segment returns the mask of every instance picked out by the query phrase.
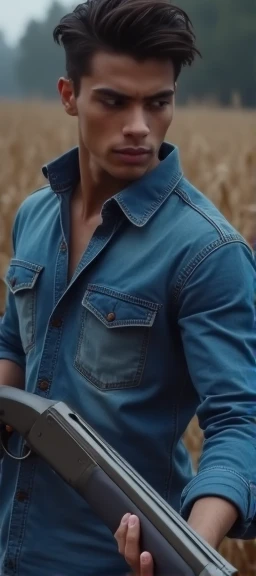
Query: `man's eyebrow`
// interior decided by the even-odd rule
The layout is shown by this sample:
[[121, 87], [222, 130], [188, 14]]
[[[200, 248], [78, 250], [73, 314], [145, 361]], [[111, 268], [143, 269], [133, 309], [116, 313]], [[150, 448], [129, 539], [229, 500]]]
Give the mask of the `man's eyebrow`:
[[[126, 94], [107, 87], [98, 87], [100, 88], [95, 88], [94, 87], [93, 92], [102, 96], [113, 98], [120, 98], [126, 100], [130, 100], [133, 98]], [[159, 98], [169, 98], [173, 96], [175, 92], [173, 89], [166, 89], [168, 90], [163, 90], [144, 98], [147, 101], [151, 100], [155, 100]]]

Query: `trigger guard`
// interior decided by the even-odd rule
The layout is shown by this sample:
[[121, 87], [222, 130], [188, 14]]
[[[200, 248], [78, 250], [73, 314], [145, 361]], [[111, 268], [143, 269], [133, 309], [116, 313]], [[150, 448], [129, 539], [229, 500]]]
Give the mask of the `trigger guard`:
[[26, 454], [22, 456], [16, 456], [9, 451], [8, 448], [8, 441], [12, 433], [10, 433], [5, 429], [7, 428], [3, 428], [0, 433], [0, 443], [2, 448], [6, 455], [13, 459], [17, 461], [21, 461], [27, 459], [31, 454], [31, 449], [26, 448], [28, 450]]

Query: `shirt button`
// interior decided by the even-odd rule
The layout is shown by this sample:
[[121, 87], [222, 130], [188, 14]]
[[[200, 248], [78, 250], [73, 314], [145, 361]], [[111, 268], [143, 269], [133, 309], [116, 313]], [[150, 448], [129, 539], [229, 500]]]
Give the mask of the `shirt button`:
[[50, 323], [52, 327], [56, 328], [60, 328], [62, 325], [62, 320], [59, 318], [53, 318]]
[[28, 494], [24, 491], [18, 491], [16, 494], [16, 498], [19, 502], [23, 502], [27, 500], [28, 496]]
[[60, 246], [60, 249], [62, 252], [66, 252], [67, 250], [67, 246], [65, 242], [63, 241]]
[[107, 316], [107, 320], [108, 322], [112, 322], [114, 321], [116, 317], [114, 313], [112, 312], [111, 314], [110, 312]]
[[46, 381], [42, 381], [38, 384], [40, 385], [38, 386], [41, 391], [47, 391], [49, 387], [49, 382], [45, 380]]

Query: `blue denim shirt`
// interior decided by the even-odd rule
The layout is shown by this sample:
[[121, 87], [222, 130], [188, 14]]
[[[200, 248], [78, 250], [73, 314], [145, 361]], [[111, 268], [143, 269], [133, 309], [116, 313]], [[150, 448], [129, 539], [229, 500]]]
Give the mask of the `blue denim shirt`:
[[[195, 500], [208, 495], [226, 498], [235, 504], [240, 512], [239, 519], [230, 533], [231, 537], [256, 537], [256, 527], [253, 520], [256, 510], [256, 437], [255, 422], [256, 378], [255, 351], [256, 335], [253, 329], [255, 268], [251, 249], [206, 197], [193, 187], [183, 175], [177, 148], [165, 142], [161, 150], [161, 162], [158, 167], [105, 203], [102, 212], [103, 223], [97, 228], [77, 268], [72, 280], [68, 285], [69, 204], [72, 191], [79, 178], [78, 150], [74, 148], [42, 169], [49, 183], [26, 199], [17, 213], [13, 230], [13, 255], [6, 276], [8, 295], [5, 315], [1, 324], [0, 358], [10, 359], [26, 369], [26, 390], [42, 397], [62, 400], [70, 405], [124, 457], [186, 520]], [[84, 502], [40, 459], [33, 457], [19, 463], [3, 456], [0, 494], [0, 557], [3, 576], [113, 576], [127, 573], [127, 566], [118, 553], [114, 538]], [[202, 455], [196, 476], [181, 436], [196, 412], [205, 436]], [[11, 443], [11, 450], [19, 454], [22, 441], [14, 434]]]

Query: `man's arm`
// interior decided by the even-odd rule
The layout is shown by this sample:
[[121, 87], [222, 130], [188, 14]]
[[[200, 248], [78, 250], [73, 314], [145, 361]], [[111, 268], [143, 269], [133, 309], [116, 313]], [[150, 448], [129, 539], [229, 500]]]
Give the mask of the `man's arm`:
[[[19, 330], [19, 326], [16, 307], [13, 295], [8, 290], [6, 301], [6, 308], [4, 316], [0, 322], [0, 386], [10, 386], [21, 389], [25, 389], [25, 354], [21, 342]], [[3, 456], [3, 450], [0, 444], [0, 462]]]
[[[22, 349], [21, 342], [19, 352], [17, 350], [17, 345], [13, 348], [11, 339], [8, 345], [6, 338], [7, 331], [3, 330], [2, 321], [1, 319], [0, 326], [0, 386], [11, 386], [16, 388], [25, 389], [25, 356]], [[12, 319], [10, 313], [10, 296], [7, 297], [7, 310], [5, 314], [5, 323], [11, 330], [12, 324]], [[0, 444], [0, 462], [3, 456], [3, 450]], [[16, 345], [19, 338], [19, 333], [16, 334]]]
[[[197, 475], [182, 493], [180, 513], [188, 522], [208, 543], [217, 548], [225, 536], [244, 538], [255, 538], [255, 526], [252, 521], [256, 513], [256, 499], [255, 495], [256, 477], [256, 337], [254, 319], [255, 264], [249, 249], [241, 242], [231, 241], [209, 255], [195, 270], [183, 287], [179, 300], [179, 324], [189, 371], [201, 402], [197, 412], [200, 425], [204, 431], [205, 439]], [[121, 553], [138, 576], [151, 576], [153, 572], [152, 559], [148, 553], [141, 556], [139, 546], [139, 524], [137, 518], [134, 525], [121, 524], [115, 536]]]
[[[25, 367], [26, 357], [23, 348], [20, 336], [19, 323], [14, 296], [8, 288], [6, 294], [5, 312], [3, 316], [0, 320], [0, 385], [11, 386], [24, 389], [25, 383]], [[18, 212], [15, 219], [12, 231], [12, 241], [13, 253], [15, 256], [16, 242], [16, 229], [19, 219], [19, 212]]]
[[10, 386], [22, 389], [24, 389], [24, 381], [25, 379], [24, 374], [24, 369], [20, 366], [14, 362], [10, 361], [11, 360], [0, 359], [0, 386]]
[[0, 323], [0, 385], [11, 386], [19, 388], [24, 388], [25, 382], [25, 354], [22, 346], [19, 329], [19, 324], [14, 295], [8, 290], [7, 295], [5, 313]]
[[191, 514], [188, 519], [188, 524], [214, 548], [218, 550], [218, 548], [228, 532], [229, 532], [237, 520], [239, 513], [236, 507], [226, 500], [214, 497], [206, 497], [196, 501], [192, 508]]
[[[232, 237], [212, 252], [201, 262], [183, 285], [178, 304], [178, 320], [189, 372], [200, 401], [197, 413], [199, 424], [204, 433], [204, 442], [197, 475], [184, 490], [181, 496], [181, 514], [186, 520], [191, 519], [192, 509], [196, 502], [202, 498], [215, 498], [223, 500], [222, 511], [227, 502], [237, 510], [238, 516], [224, 535], [234, 538], [255, 537], [255, 525], [252, 521], [256, 511], [255, 485], [256, 477], [256, 428], [255, 424], [256, 408], [256, 335], [254, 327], [254, 296], [256, 271], [252, 253], [246, 245]], [[193, 511], [193, 522], [197, 522], [203, 505], [203, 500], [199, 511]], [[217, 542], [222, 535], [216, 536]], [[226, 520], [228, 526], [229, 514]]]
[[[225, 500], [217, 498], [206, 498], [196, 501], [193, 507], [187, 523], [214, 548], [217, 549], [226, 535], [234, 524], [238, 516], [238, 512], [234, 506]], [[133, 515], [127, 514], [122, 520], [120, 526], [115, 534], [115, 538], [117, 542], [119, 553], [123, 555], [134, 576], [153, 576], [154, 572], [154, 560], [149, 552], [142, 552], [140, 549], [140, 526], [139, 519]]]

